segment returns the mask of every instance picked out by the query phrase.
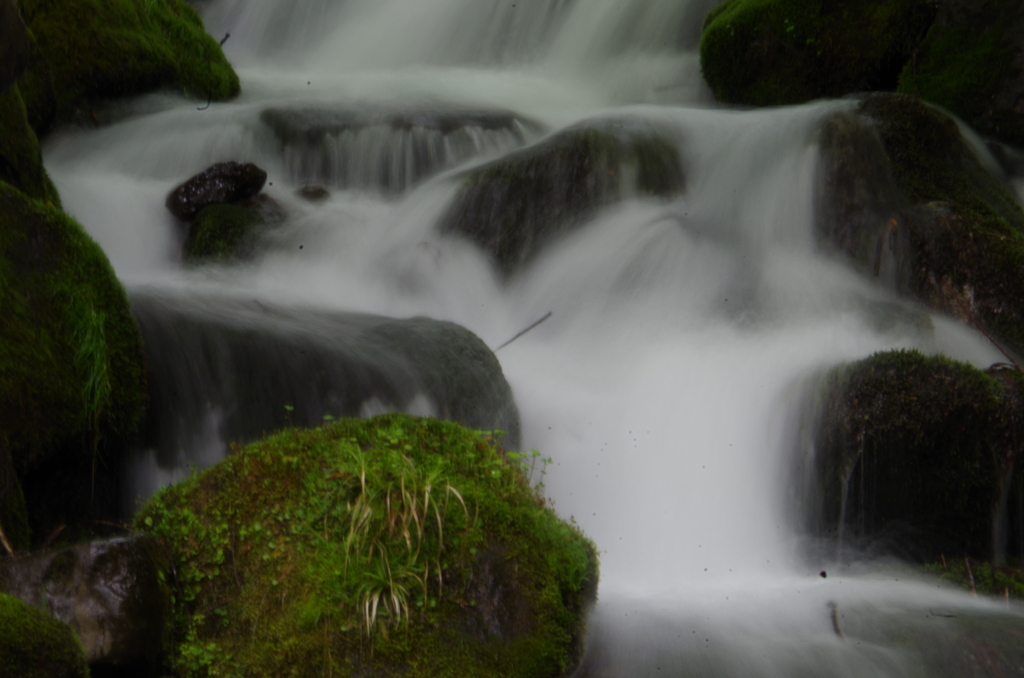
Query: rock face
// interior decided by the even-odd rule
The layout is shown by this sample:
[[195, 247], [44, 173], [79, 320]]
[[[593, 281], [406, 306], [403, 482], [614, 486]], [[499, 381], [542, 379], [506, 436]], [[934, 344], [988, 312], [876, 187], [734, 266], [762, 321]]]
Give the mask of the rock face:
[[399, 195], [432, 175], [475, 157], [512, 150], [541, 131], [538, 124], [508, 111], [447, 109], [434, 107], [411, 110], [327, 108], [276, 108], [264, 110], [260, 118], [278, 140], [285, 165], [293, 182], [323, 184], [340, 188], [361, 188]]
[[632, 196], [647, 196], [665, 199], [680, 195], [685, 183], [679, 154], [674, 143], [644, 122], [608, 120], [592, 122], [561, 132], [532, 146], [464, 173], [459, 179], [460, 189], [438, 225], [441, 231], [463, 235], [491, 254], [502, 273], [510, 275], [519, 269], [549, 241], [579, 225], [601, 208]]
[[144, 446], [157, 448], [163, 464], [178, 464], [180, 451], [198, 448], [209, 435], [203, 425], [216, 412], [216, 434], [224, 441], [252, 441], [267, 432], [293, 425], [315, 426], [326, 416], [367, 416], [387, 411], [407, 411], [452, 420], [478, 430], [504, 431], [504, 444], [513, 450], [519, 445], [519, 418], [513, 395], [495, 356], [477, 336], [459, 325], [425, 318], [395, 319], [372, 315], [283, 308], [267, 303], [228, 298], [197, 299], [134, 292], [131, 300], [150, 358], [152, 406]]
[[0, 0], [0, 94], [4, 93], [18, 78], [24, 71], [28, 64], [30, 45], [28, 34], [15, 0]]
[[72, 629], [53, 617], [15, 598], [0, 593], [0, 654], [3, 660], [0, 670], [0, 676], [7, 678], [86, 678], [90, 675], [82, 648]]
[[1007, 554], [1024, 554], [1020, 536], [1024, 521], [1020, 508], [1024, 479], [1015, 470], [1023, 439], [1019, 432], [1024, 430], [1024, 377], [1016, 370], [983, 371], [942, 357], [927, 357], [914, 351], [882, 353], [834, 370], [824, 379], [816, 429], [815, 490], [810, 510], [823, 510], [815, 530], [858, 546], [871, 546], [923, 561], [968, 556], [1003, 563]]
[[156, 542], [150, 537], [139, 536], [89, 542], [0, 562], [0, 591], [42, 609], [72, 628], [80, 639], [88, 661], [94, 667], [132, 669], [142, 673], [156, 672], [162, 662], [168, 641], [171, 593], [165, 581], [168, 564]]
[[141, 94], [163, 87], [174, 87], [200, 100], [222, 100], [238, 94], [239, 82], [216, 40], [206, 33], [198, 13], [183, 0], [165, 0], [140, 6], [136, 0], [65, 0], [59, 3], [40, 0], [21, 0], [22, 14], [33, 38], [30, 64], [20, 82], [30, 123], [38, 134], [43, 134], [52, 126], [69, 120], [98, 100]]
[[840, 113], [824, 122], [821, 139], [823, 165], [818, 190], [817, 230], [823, 246], [846, 253], [866, 275], [876, 276], [908, 296], [955, 317], [993, 336], [1009, 351], [1024, 355], [1024, 282], [1019, 273], [1024, 263], [1024, 213], [1005, 184], [978, 160], [951, 118], [910, 95], [877, 94], [866, 97], [852, 114]]
[[533, 492], [518, 463], [501, 454], [488, 437], [448, 422], [389, 414], [368, 420], [343, 420], [311, 430], [290, 429], [241, 449], [203, 474], [158, 493], [140, 512], [135, 523], [169, 545], [183, 595], [178, 597], [185, 641], [177, 651], [177, 669], [196, 668], [197, 656], [210, 674], [227, 671], [257, 678], [285, 675], [403, 675], [409, 678], [450, 675], [557, 678], [568, 674], [581, 654], [585, 611], [595, 597], [598, 576], [595, 548], [576, 528], [561, 521]]
[[251, 163], [229, 162], [217, 163], [191, 178], [171, 191], [165, 202], [167, 209], [179, 219], [189, 221], [195, 218], [201, 209], [209, 205], [232, 203], [252, 198], [261, 191], [266, 180], [268, 173]]
[[918, 95], [953, 112], [981, 132], [1018, 146], [1024, 145], [1024, 6], [1016, 0], [898, 0], [887, 2], [860, 0], [806, 2], [802, 0], [727, 0], [706, 15], [701, 43], [702, 73], [720, 102], [749, 105], [784, 105], [871, 91], [895, 91]]

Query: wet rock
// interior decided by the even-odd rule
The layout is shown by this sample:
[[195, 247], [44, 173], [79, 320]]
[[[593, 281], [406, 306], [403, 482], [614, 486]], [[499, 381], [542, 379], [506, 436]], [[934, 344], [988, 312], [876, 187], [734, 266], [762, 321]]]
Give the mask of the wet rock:
[[213, 165], [172, 190], [165, 202], [167, 209], [179, 219], [186, 221], [194, 219], [202, 208], [212, 204], [234, 203], [253, 197], [261, 191], [267, 178], [267, 173], [252, 163], [240, 163], [232, 161]]
[[224, 446], [230, 441], [250, 441], [290, 425], [315, 426], [326, 416], [366, 416], [389, 411], [402, 411], [452, 420], [479, 430], [504, 431], [503, 443], [511, 450], [519, 445], [519, 418], [513, 395], [495, 356], [479, 338], [461, 326], [425, 318], [396, 319], [362, 314], [285, 308], [264, 302], [225, 298], [197, 299], [136, 291], [131, 299], [151, 362], [151, 414], [143, 446], [158, 449], [160, 464], [179, 465], [181, 451], [209, 447], [210, 425]]
[[90, 674], [82, 648], [72, 629], [54, 617], [13, 597], [0, 593], [0, 659], [0, 674], [6, 678], [87, 678]]
[[815, 487], [808, 505], [816, 532], [838, 538], [844, 544], [926, 561], [967, 556], [1003, 562], [1007, 553], [1021, 552], [1019, 536], [1024, 519], [1019, 510], [1024, 483], [1014, 471], [1024, 438], [1023, 378], [1018, 370], [982, 370], [944, 357], [927, 357], [915, 351], [886, 352], [830, 371], [822, 383], [816, 428], [814, 466]]
[[183, 246], [184, 259], [190, 263], [227, 262], [251, 259], [256, 253], [260, 236], [267, 230], [282, 223], [286, 215], [278, 203], [268, 196], [260, 194], [233, 204], [214, 204], [203, 207], [189, 226], [187, 238]]
[[328, 190], [322, 186], [316, 185], [307, 185], [297, 190], [297, 195], [311, 202], [319, 202], [325, 200], [331, 196]]
[[0, 94], [4, 93], [20, 76], [28, 65], [30, 46], [29, 37], [15, 0], [0, 0]]
[[935, 15], [934, 3], [924, 0], [895, 0], [883, 3], [872, 0], [825, 1], [810, 3], [803, 0], [728, 0], [709, 12], [704, 21], [700, 49], [702, 73], [718, 100], [727, 103], [763, 106], [801, 103], [820, 98], [835, 98], [849, 93], [896, 89], [903, 66], [913, 57], [915, 48], [924, 37]]
[[532, 146], [468, 171], [458, 178], [460, 189], [438, 224], [441, 231], [465, 236], [491, 255], [503, 274], [510, 275], [523, 266], [548, 242], [580, 225], [601, 208], [629, 197], [646, 196], [667, 199], [681, 194], [685, 181], [676, 144], [646, 122], [630, 120], [610, 120], [587, 123], [561, 132]]
[[155, 671], [163, 660], [169, 633], [170, 590], [164, 582], [170, 567], [155, 540], [145, 535], [95, 541], [0, 561], [0, 590], [49, 613], [72, 628], [81, 640], [88, 662], [96, 667]]
[[539, 124], [507, 111], [426, 108], [414, 110], [369, 109], [364, 107], [358, 110], [341, 108], [277, 108], [265, 110], [260, 117], [278, 139], [285, 164], [294, 183], [324, 184], [340, 188], [361, 188], [399, 194], [443, 170], [478, 156], [508, 151], [522, 145], [526, 139], [540, 132]]
[[989, 171], [966, 144], [954, 120], [910, 95], [877, 94], [866, 97], [853, 113], [839, 113], [825, 121], [821, 134], [822, 162], [817, 195], [817, 232], [822, 246], [845, 253], [863, 273], [875, 277], [905, 295], [959, 319], [997, 339], [1009, 352], [1024, 353], [1024, 281], [1018, 273], [1024, 265], [1024, 212], [1002, 180]]

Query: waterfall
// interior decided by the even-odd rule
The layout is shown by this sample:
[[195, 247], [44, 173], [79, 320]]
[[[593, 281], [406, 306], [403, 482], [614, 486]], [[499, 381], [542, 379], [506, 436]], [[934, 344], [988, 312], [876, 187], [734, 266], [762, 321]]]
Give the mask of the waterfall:
[[[879, 303], [901, 308], [903, 301], [816, 249], [812, 232], [818, 122], [848, 101], [746, 112], [711, 109], [695, 52], [701, 19], [711, 0], [211, 0], [203, 5], [207, 25], [239, 68], [244, 93], [235, 101], [198, 111], [195, 103], [161, 93], [134, 103], [122, 120], [101, 129], [64, 129], [46, 142], [46, 163], [67, 207], [103, 247], [134, 299], [165, 295], [190, 323], [209, 311], [213, 299], [236, 299], [240, 307], [297, 309], [276, 327], [288, 347], [312, 340], [311, 318], [343, 312], [399, 317], [424, 316], [463, 324], [493, 349], [548, 312], [551, 318], [497, 353], [521, 414], [521, 445], [552, 459], [544, 474], [545, 491], [562, 517], [575, 519], [601, 551], [602, 582], [587, 661], [618, 676], [934, 675], [924, 620], [930, 609], [988, 609], [893, 566], [860, 576], [810, 549], [793, 515], [793, 466], [805, 379], [832, 365], [892, 348], [914, 347], [986, 366], [1001, 359], [992, 347], [959, 324], [934, 316], [934, 331], [924, 336], [872, 321]], [[474, 244], [434, 228], [471, 171], [573, 128], [641, 127], [650, 125], [680, 159], [686, 188], [670, 199], [625, 192], [555, 239], [507, 280]], [[268, 171], [266, 193], [288, 216], [247, 263], [190, 268], [180, 263], [183, 229], [162, 206], [170, 188], [216, 161], [253, 161]], [[228, 403], [211, 401], [186, 421], [182, 455], [140, 454], [135, 489], [140, 494], [224, 455]], [[314, 204], [295, 195], [307, 183], [325, 183], [331, 196]], [[431, 413], [424, 400], [405, 394], [389, 407]], [[176, 369], [183, 379], [200, 364], [183, 351]], [[298, 142], [273, 125], [281, 118], [306, 134]], [[893, 646], [891, 630], [904, 625], [912, 640]], [[829, 604], [836, 609], [847, 643], [835, 636]], [[954, 627], [949, 619], [933, 621], [943, 633]]]

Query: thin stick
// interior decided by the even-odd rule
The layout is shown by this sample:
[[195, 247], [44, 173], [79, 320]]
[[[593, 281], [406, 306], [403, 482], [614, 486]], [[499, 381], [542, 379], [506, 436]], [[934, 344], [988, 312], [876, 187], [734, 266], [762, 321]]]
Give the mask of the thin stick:
[[552, 312], [550, 310], [549, 312], [529, 326], [495, 349], [494, 350], [495, 352], [505, 347], [542, 323], [552, 316]]
[[838, 616], [838, 604], [831, 600], [828, 604], [831, 610], [831, 618], [835, 634], [841, 639], [845, 639], [840, 628]]
[[944, 556], [944, 554], [940, 554], [940, 556], [943, 568], [944, 571], [948, 571], [946, 560]]
[[1, 523], [0, 525], [0, 540], [6, 550], [10, 556], [14, 556], [14, 551], [7, 538], [5, 534]]
[[977, 593], [975, 585], [975, 582], [970, 564], [969, 558], [965, 558], [964, 560], [970, 584], [970, 590], [973, 596], [977, 597]]

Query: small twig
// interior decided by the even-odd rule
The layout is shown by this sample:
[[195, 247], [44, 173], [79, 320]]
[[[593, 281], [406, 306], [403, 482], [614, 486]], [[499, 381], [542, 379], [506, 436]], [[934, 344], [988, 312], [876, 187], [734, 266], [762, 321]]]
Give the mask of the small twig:
[[227, 40], [231, 37], [231, 33], [226, 33], [219, 43], [220, 46], [223, 46]]
[[9, 542], [3, 529], [2, 524], [0, 524], [0, 541], [10, 556], [14, 556], [15, 554], [14, 550]]
[[973, 596], [977, 597], [977, 593], [973, 573], [970, 564], [969, 558], [965, 557], [964, 561], [969, 579], [970, 586], [970, 590]]
[[828, 605], [831, 610], [831, 618], [833, 627], [835, 634], [841, 639], [845, 639], [840, 628], [838, 614], [838, 607], [837, 603], [833, 601], [829, 601]]
[[552, 312], [550, 310], [549, 312], [529, 326], [518, 333], [510, 339], [495, 349], [494, 350], [495, 352], [505, 347], [542, 323], [552, 316]]
[[211, 107], [212, 101], [212, 95], [209, 95], [207, 104], [201, 107], [197, 107], [197, 110], [201, 111], [206, 110]]
[[942, 565], [944, 571], [948, 571], [946, 560], [944, 556], [944, 554], [940, 554]]
[[42, 545], [44, 547], [49, 546], [63, 531], [66, 527], [66, 525], [62, 524], [54, 530]]
[[961, 300], [954, 290], [948, 278], [943, 281], [947, 291], [970, 321], [972, 325], [986, 337], [1012, 364], [1016, 370], [1021, 371], [1023, 370], [1016, 361], [995, 339], [978, 321], [973, 313]]

